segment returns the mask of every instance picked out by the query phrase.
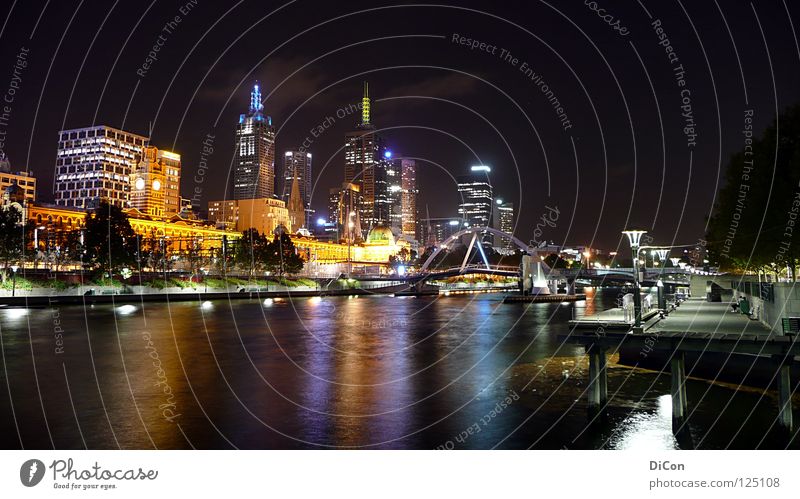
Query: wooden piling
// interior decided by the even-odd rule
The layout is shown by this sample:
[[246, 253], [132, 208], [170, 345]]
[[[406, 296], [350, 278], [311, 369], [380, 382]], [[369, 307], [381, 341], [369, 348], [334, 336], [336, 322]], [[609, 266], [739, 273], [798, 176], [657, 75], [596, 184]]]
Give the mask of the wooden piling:
[[683, 352], [675, 352], [671, 360], [671, 385], [673, 426], [678, 426], [682, 425], [688, 413], [688, 400], [686, 394], [685, 371], [685, 360]]

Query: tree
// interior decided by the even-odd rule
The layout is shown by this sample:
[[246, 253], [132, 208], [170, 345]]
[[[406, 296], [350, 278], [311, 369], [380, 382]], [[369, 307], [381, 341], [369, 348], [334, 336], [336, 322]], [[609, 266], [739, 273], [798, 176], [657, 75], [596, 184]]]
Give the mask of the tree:
[[11, 263], [20, 261], [23, 254], [24, 236], [27, 228], [21, 224], [22, 214], [19, 210], [10, 207], [8, 208], [0, 208], [0, 260], [3, 264], [3, 267], [7, 269]]
[[280, 232], [280, 234], [276, 234], [272, 242], [268, 245], [266, 253], [265, 263], [269, 271], [282, 277], [285, 274], [296, 274], [302, 271], [305, 261], [296, 251], [295, 247], [289, 235], [284, 232]]
[[719, 194], [708, 224], [707, 246], [711, 260], [728, 269], [781, 269], [788, 266], [794, 279], [800, 251], [800, 230], [795, 230], [800, 208], [800, 105], [787, 108], [760, 136], [752, 139], [752, 144], [732, 156], [726, 168], [724, 185]]
[[270, 250], [268, 241], [265, 235], [260, 234], [256, 229], [252, 228], [246, 230], [242, 233], [242, 237], [238, 239], [233, 258], [234, 265], [247, 270], [248, 277], [252, 277], [253, 273], [264, 268], [269, 255], [268, 254]]
[[61, 266], [73, 262], [80, 262], [83, 248], [80, 242], [80, 230], [73, 230], [63, 234], [57, 244], [53, 253], [53, 261], [56, 271], [60, 270]]
[[106, 201], [102, 201], [92, 214], [87, 215], [84, 239], [87, 259], [90, 263], [112, 275], [116, 271], [127, 266], [134, 266], [136, 262], [136, 236], [127, 217], [119, 207], [110, 204]]

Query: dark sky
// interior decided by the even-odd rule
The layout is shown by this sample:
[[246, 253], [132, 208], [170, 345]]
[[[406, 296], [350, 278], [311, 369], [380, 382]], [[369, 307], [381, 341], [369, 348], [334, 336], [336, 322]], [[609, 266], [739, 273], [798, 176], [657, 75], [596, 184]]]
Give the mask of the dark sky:
[[[278, 127], [277, 156], [311, 138], [315, 177], [314, 207], [324, 214], [328, 189], [342, 181], [344, 133], [356, 123], [356, 116], [336, 117], [337, 111], [359, 102], [363, 80], [370, 82], [374, 123], [383, 130], [394, 153], [419, 159], [420, 212], [442, 217], [455, 215], [458, 197], [452, 177], [479, 163], [491, 165], [496, 194], [513, 202], [519, 213], [516, 234], [525, 241], [532, 239], [538, 218], [551, 206], [559, 209], [558, 221], [543, 230], [542, 239], [615, 249], [625, 226], [649, 229], [657, 242], [693, 243], [701, 237], [729, 154], [743, 146], [744, 114], [751, 108], [757, 133], [770, 123], [777, 110], [798, 102], [800, 55], [794, 33], [800, 6], [785, 1], [739, 1], [459, 2], [447, 5], [405, 4], [390, 1], [192, 2], [188, 1], [7, 1], [0, 39], [0, 92], [15, 86], [7, 123], [0, 123], [0, 133], [6, 132], [5, 150], [16, 170], [28, 166], [39, 179], [39, 199], [51, 200], [58, 129], [107, 124], [146, 135], [152, 122], [152, 144], [182, 154], [184, 196], [200, 185], [205, 200], [222, 198], [231, 165], [237, 116], [247, 108], [249, 88], [257, 78], [265, 90], [265, 109]], [[213, 133], [215, 149], [202, 185], [194, 180], [205, 135]], [[566, 129], [541, 86], [523, 73], [525, 63], [557, 97], [571, 126]], [[693, 146], [684, 132], [682, 89], [689, 102], [696, 138]], [[144, 78], [136, 73], [161, 34], [162, 46]], [[452, 42], [454, 33], [489, 44], [484, 51]], [[317, 138], [309, 131], [332, 115], [335, 122]], [[18, 53], [28, 49], [27, 67], [13, 75]], [[659, 21], [669, 42], [661, 42], [652, 24]], [[169, 33], [162, 28], [177, 15], [182, 19]], [[518, 59], [516, 65], [502, 59], [502, 48]], [[770, 165], [755, 165], [758, 172], [768, 174]], [[675, 70], [682, 64], [682, 88]], [[667, 45], [679, 62], [668, 60]]]

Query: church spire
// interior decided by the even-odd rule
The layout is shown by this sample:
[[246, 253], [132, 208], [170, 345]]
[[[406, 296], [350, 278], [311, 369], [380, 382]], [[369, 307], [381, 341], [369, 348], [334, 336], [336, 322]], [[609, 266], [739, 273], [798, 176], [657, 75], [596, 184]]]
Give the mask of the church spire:
[[298, 176], [296, 169], [293, 176], [293, 178], [288, 203], [288, 208], [290, 219], [291, 231], [295, 233], [305, 226], [305, 207], [300, 192]]

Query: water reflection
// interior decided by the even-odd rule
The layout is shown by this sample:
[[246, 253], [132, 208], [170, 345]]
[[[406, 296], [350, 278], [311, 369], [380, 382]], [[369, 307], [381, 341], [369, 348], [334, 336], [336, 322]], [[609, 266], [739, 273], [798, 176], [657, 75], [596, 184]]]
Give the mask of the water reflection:
[[628, 450], [641, 450], [652, 451], [678, 448], [677, 443], [672, 431], [672, 401], [670, 395], [662, 395], [657, 398], [657, 407], [655, 411], [648, 411], [635, 413], [622, 421], [609, 442], [609, 447], [613, 449]]
[[[583, 304], [502, 304], [502, 295], [478, 294], [432, 298], [397, 298], [384, 296], [249, 300], [62, 307], [31, 314], [19, 309], [0, 311], [0, 331], [9, 388], [0, 392], [0, 424], [9, 431], [0, 434], [1, 447], [89, 448], [289, 448], [330, 447], [435, 448], [479, 422], [512, 393], [519, 397], [458, 448], [563, 448], [686, 448], [672, 437], [667, 382], [654, 382], [657, 374], [613, 366], [608, 387], [613, 394], [608, 427], [588, 428], [585, 392], [587, 371], [580, 347], [562, 344], [558, 336], [568, 332], [573, 309], [580, 315], [612, 305], [617, 292], [601, 290]], [[694, 408], [691, 428], [706, 448], [726, 447], [736, 435], [735, 447], [756, 446], [775, 410], [756, 396], [713, 385], [702, 404]], [[64, 347], [57, 354], [53, 317], [57, 312]], [[752, 426], [739, 433], [736, 424], [753, 411]], [[735, 403], [725, 406], [732, 393], [737, 393]]]

